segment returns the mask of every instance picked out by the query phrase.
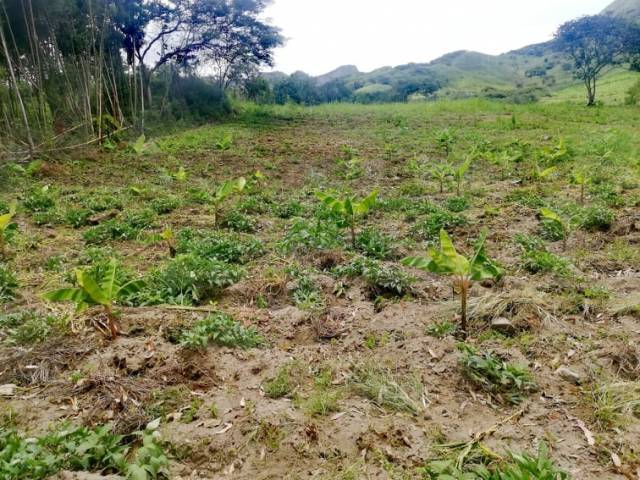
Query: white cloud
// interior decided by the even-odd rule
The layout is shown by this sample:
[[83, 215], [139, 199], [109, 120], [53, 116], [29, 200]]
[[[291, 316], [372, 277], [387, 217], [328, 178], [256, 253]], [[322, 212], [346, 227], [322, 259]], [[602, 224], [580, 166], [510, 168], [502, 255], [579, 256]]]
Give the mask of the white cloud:
[[599, 13], [612, 0], [396, 0], [391, 1], [373, 0], [276, 0], [266, 13], [282, 30], [288, 43], [276, 52], [276, 69], [290, 73], [296, 70], [302, 70], [315, 75], [325, 73], [341, 65], [355, 63], [363, 72], [387, 65], [397, 65], [412, 62], [426, 62], [452, 51], [464, 49], [497, 54], [549, 39], [557, 27], [565, 21], [582, 15]]

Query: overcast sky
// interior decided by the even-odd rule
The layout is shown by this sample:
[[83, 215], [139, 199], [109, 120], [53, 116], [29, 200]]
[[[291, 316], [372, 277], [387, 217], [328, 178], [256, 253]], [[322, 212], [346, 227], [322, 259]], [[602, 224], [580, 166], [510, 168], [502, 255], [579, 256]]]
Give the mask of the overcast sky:
[[354, 64], [364, 72], [388, 65], [392, 66], [412, 62], [427, 62], [449, 52], [463, 49], [497, 54], [549, 39], [557, 27], [565, 21], [582, 15], [599, 13], [613, 0], [289, 0], [275, 0], [266, 13], [281, 29], [288, 42], [276, 52], [276, 69], [289, 73], [300, 69], [314, 75], [323, 74], [341, 65]]

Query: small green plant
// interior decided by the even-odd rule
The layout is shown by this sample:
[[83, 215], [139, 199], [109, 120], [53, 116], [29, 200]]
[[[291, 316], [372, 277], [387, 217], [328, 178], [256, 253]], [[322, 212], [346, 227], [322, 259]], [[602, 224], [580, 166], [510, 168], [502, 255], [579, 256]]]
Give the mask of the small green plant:
[[462, 215], [449, 212], [438, 207], [430, 207], [429, 213], [423, 219], [416, 222], [411, 228], [411, 234], [430, 243], [436, 241], [439, 237], [440, 230], [448, 230], [466, 225], [468, 221], [466, 217]]
[[470, 203], [467, 197], [457, 197], [449, 198], [446, 202], [446, 206], [447, 210], [452, 211], [450, 212], [458, 213], [462, 212], [466, 210], [470, 207]]
[[51, 336], [67, 332], [67, 326], [64, 320], [51, 315], [43, 315], [35, 311], [27, 310], [4, 315], [0, 313], [0, 341], [11, 346], [31, 346], [42, 342]]
[[145, 289], [138, 293], [138, 301], [143, 304], [160, 304], [164, 303], [184, 305], [198, 304], [214, 298], [224, 289], [238, 282], [242, 276], [243, 271], [240, 267], [218, 260], [206, 258], [192, 254], [183, 254], [175, 257], [163, 268], [151, 273]]
[[136, 140], [135, 142], [131, 142], [129, 145], [129, 149], [138, 157], [139, 157], [143, 154], [145, 150], [146, 136], [142, 133]]
[[8, 213], [0, 215], [0, 257], [4, 257], [6, 254], [6, 246], [9, 228], [16, 213], [16, 205], [12, 204], [10, 208]]
[[38, 212], [44, 212], [54, 207], [55, 201], [51, 191], [49, 185], [44, 186], [39, 188], [35, 188], [28, 194], [23, 203], [24, 207], [28, 210], [35, 213]]
[[581, 210], [578, 215], [578, 219], [579, 225], [582, 229], [590, 231], [609, 231], [615, 220], [615, 213], [610, 209], [601, 205], [595, 205], [593, 206], [587, 207]]
[[294, 360], [287, 363], [279, 368], [278, 369], [275, 376], [267, 381], [263, 385], [263, 389], [268, 398], [276, 399], [291, 396], [297, 387], [302, 373], [302, 369], [300, 363]]
[[366, 228], [357, 235], [356, 240], [357, 249], [368, 257], [379, 259], [388, 259], [392, 254], [393, 249], [392, 244], [394, 239], [374, 228]]
[[555, 231], [559, 231], [563, 242], [563, 249], [566, 249], [567, 243], [571, 233], [572, 227], [571, 219], [564, 218], [557, 213], [547, 208], [544, 207], [540, 209], [540, 214], [544, 225], [546, 222], [547, 228], [550, 227]]
[[453, 170], [452, 166], [448, 163], [438, 163], [433, 166], [429, 171], [429, 175], [437, 182], [439, 186], [439, 190], [440, 194], [444, 193], [444, 187], [445, 183], [449, 177], [453, 175]]
[[157, 214], [161, 215], [170, 213], [179, 208], [181, 203], [179, 198], [171, 195], [161, 196], [155, 198], [151, 200], [150, 205], [152, 210]]
[[175, 241], [175, 249], [178, 254], [191, 254], [205, 259], [221, 261], [231, 264], [245, 264], [264, 255], [266, 249], [262, 242], [253, 236], [233, 233], [203, 231], [186, 228], [179, 232]]
[[580, 189], [579, 200], [580, 205], [584, 205], [585, 201], [585, 190], [587, 186], [591, 183], [591, 178], [587, 176], [587, 174], [583, 171], [577, 171], [572, 175], [571, 179], [574, 184], [579, 185]]
[[227, 347], [248, 349], [262, 346], [265, 342], [264, 338], [259, 334], [255, 328], [247, 328], [233, 319], [233, 317], [223, 312], [218, 312], [212, 314], [200, 321], [192, 328], [182, 333], [180, 344], [189, 349], [206, 349], [209, 344], [214, 344]]
[[468, 157], [465, 161], [456, 167], [452, 169], [452, 175], [456, 183], [456, 193], [459, 198], [461, 195], [461, 188], [463, 180], [471, 165], [472, 161], [472, 157]]
[[360, 276], [366, 281], [369, 289], [369, 296], [373, 299], [387, 295], [397, 296], [401, 297], [412, 292], [412, 285], [415, 280], [412, 276], [402, 269], [396, 266], [385, 264], [377, 260], [364, 257], [358, 257], [348, 264], [340, 266], [334, 269], [334, 273], [338, 276], [348, 277], [352, 278]]
[[316, 221], [314, 222], [303, 219], [299, 219], [289, 228], [284, 238], [278, 244], [281, 249], [287, 252], [297, 251], [303, 253], [312, 250], [329, 250], [343, 246], [344, 241], [340, 229], [336, 224], [332, 223]]
[[517, 404], [522, 402], [525, 396], [538, 390], [538, 387], [529, 371], [525, 367], [508, 363], [501, 358], [491, 352], [479, 353], [469, 345], [461, 344], [459, 348], [463, 354], [460, 360], [460, 364], [464, 375], [475, 384], [497, 398], [512, 404]]
[[487, 233], [482, 234], [476, 245], [474, 254], [468, 259], [458, 253], [444, 228], [440, 233], [440, 249], [430, 248], [427, 257], [408, 257], [403, 260], [402, 264], [438, 274], [452, 276], [453, 280], [453, 287], [459, 291], [461, 300], [461, 331], [463, 336], [467, 336], [467, 302], [469, 290], [473, 281], [480, 281], [489, 279], [496, 280], [503, 276], [503, 270], [485, 255], [484, 248]]
[[241, 178], [225, 182], [217, 188], [211, 200], [213, 207], [213, 213], [214, 219], [213, 221], [214, 227], [217, 227], [219, 220], [219, 216], [220, 210], [224, 202], [232, 196], [239, 193], [243, 192], [246, 186], [247, 182], [244, 177], [239, 177]]
[[529, 176], [531, 181], [536, 184], [540, 184], [549, 178], [557, 171], [557, 167], [553, 166], [546, 168], [541, 168], [538, 162], [533, 161], [532, 164], [530, 176]]
[[50, 301], [62, 302], [69, 301], [74, 302], [78, 311], [83, 311], [91, 305], [99, 305], [103, 307], [108, 321], [108, 328], [111, 338], [114, 339], [118, 336], [119, 330], [117, 319], [117, 314], [114, 310], [114, 304], [127, 298], [141, 290], [144, 284], [140, 279], [121, 284], [118, 280], [118, 260], [112, 259], [104, 275], [100, 276], [93, 276], [90, 271], [76, 270], [76, 281], [77, 287], [57, 290], [45, 294], [44, 298]]
[[336, 198], [332, 195], [320, 192], [316, 193], [317, 198], [324, 204], [336, 215], [343, 218], [351, 233], [351, 242], [354, 250], [357, 248], [355, 227], [358, 217], [365, 215], [372, 209], [376, 202], [378, 190], [374, 190], [367, 196], [358, 202], [354, 197], [347, 197], [341, 200]]
[[447, 157], [449, 156], [452, 150], [453, 146], [455, 142], [455, 138], [451, 130], [447, 128], [436, 132], [435, 140], [437, 146], [440, 150], [444, 152]]
[[229, 132], [227, 132], [219, 139], [215, 142], [215, 146], [217, 150], [224, 151], [229, 151], [233, 144], [233, 135]]
[[16, 278], [14, 274], [10, 269], [8, 265], [0, 262], [0, 304], [8, 302], [14, 300], [16, 296], [16, 292], [19, 286]]
[[429, 325], [426, 329], [427, 334], [434, 337], [441, 338], [454, 334], [457, 330], [457, 325], [450, 321], [444, 321], [436, 322]]

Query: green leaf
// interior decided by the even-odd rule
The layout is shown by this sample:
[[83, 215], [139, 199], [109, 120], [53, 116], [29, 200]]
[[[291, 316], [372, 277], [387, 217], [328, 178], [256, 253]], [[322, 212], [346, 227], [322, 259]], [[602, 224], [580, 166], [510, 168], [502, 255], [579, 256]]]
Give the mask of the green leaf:
[[540, 214], [541, 214], [543, 218], [559, 223], [560, 225], [564, 225], [564, 223], [562, 219], [558, 214], [547, 208], [541, 208], [540, 210]]
[[136, 280], [129, 282], [119, 288], [116, 294], [116, 298], [120, 298], [129, 296], [142, 290], [146, 284], [143, 280]]
[[78, 284], [85, 292], [90, 300], [95, 303], [100, 305], [107, 306], [111, 304], [111, 298], [107, 297], [104, 291], [100, 287], [93, 276], [82, 271], [77, 271], [76, 274]]
[[76, 303], [80, 303], [84, 301], [85, 297], [85, 293], [82, 289], [78, 288], [68, 288], [56, 290], [43, 294], [43, 298], [49, 301], [57, 302], [61, 302], [70, 301]]

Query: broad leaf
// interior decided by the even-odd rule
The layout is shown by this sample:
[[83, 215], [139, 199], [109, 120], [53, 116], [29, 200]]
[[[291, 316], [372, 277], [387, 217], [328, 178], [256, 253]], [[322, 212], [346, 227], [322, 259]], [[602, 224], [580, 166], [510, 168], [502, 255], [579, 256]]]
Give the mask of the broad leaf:
[[130, 282], [129, 282], [119, 288], [116, 293], [116, 299], [120, 299], [129, 296], [138, 292], [143, 289], [146, 283], [142, 280], [135, 280]]
[[84, 301], [85, 297], [85, 292], [80, 288], [68, 288], [66, 289], [61, 289], [48, 292], [43, 295], [43, 298], [47, 300], [57, 302], [61, 302], [70, 301], [76, 303], [80, 303]]
[[110, 305], [111, 299], [106, 295], [93, 277], [88, 273], [81, 271], [77, 271], [76, 274], [78, 284], [85, 292], [87, 296], [87, 300], [91, 300], [87, 303], [94, 303], [106, 306]]
[[564, 223], [562, 219], [558, 214], [547, 208], [541, 208], [540, 211], [542, 217], [549, 220], [554, 221], [562, 225], [564, 225]]

